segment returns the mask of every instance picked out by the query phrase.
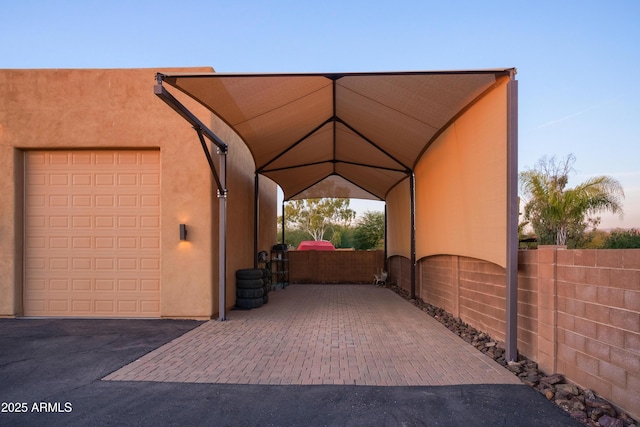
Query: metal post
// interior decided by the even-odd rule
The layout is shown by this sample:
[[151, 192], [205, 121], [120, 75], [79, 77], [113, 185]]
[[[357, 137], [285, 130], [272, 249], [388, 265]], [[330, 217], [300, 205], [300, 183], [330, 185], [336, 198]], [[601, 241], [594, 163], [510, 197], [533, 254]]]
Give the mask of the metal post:
[[507, 252], [506, 265], [506, 308], [505, 357], [507, 361], [516, 361], [518, 356], [517, 345], [517, 316], [518, 294], [518, 199], [517, 191], [518, 179], [518, 83], [514, 78], [515, 72], [512, 72], [511, 79], [507, 85], [507, 189], [507, 237], [506, 248]]
[[415, 186], [415, 176], [412, 170], [410, 177], [410, 218], [411, 238], [410, 236], [411, 244], [411, 280], [410, 295], [413, 300], [416, 296], [416, 230], [415, 219], [416, 215]]
[[226, 230], [227, 208], [226, 168], [227, 151], [217, 150], [220, 157], [220, 168], [219, 168], [221, 184], [224, 189], [223, 191], [218, 190], [219, 208], [219, 290], [219, 321], [226, 321]]
[[284, 246], [285, 242], [285, 202], [283, 199], [282, 206], [282, 242], [281, 242]]
[[387, 218], [387, 205], [385, 200], [384, 211], [384, 262], [383, 264], [386, 272], [390, 271], [387, 265], [388, 250], [387, 239], [388, 235]]
[[253, 243], [254, 255], [254, 259], [253, 268], [258, 268], [258, 247], [259, 225], [259, 174], [257, 173], [255, 174], [254, 189], [254, 239]]

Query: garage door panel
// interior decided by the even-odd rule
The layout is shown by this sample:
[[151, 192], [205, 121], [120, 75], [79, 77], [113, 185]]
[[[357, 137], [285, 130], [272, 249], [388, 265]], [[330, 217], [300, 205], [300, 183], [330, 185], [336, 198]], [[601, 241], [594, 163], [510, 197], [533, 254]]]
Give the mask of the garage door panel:
[[71, 179], [73, 186], [77, 187], [81, 187], [83, 186], [88, 187], [92, 185], [92, 175], [87, 173], [72, 173], [71, 175]]
[[95, 186], [98, 187], [97, 190], [102, 188], [99, 187], [109, 186], [113, 187], [115, 182], [114, 178], [114, 174], [110, 173], [96, 173], [95, 176]]
[[69, 184], [69, 174], [64, 173], [52, 173], [49, 177], [49, 186], [52, 187], [58, 187], [62, 186], [67, 187]]
[[140, 309], [141, 313], [149, 314], [156, 313], [160, 311], [160, 305], [158, 300], [148, 299], [150, 300], [141, 300], [140, 303]]
[[82, 151], [26, 152], [25, 202], [25, 268], [24, 311], [27, 316], [159, 317], [160, 306], [160, 151]]
[[160, 179], [160, 178], [159, 174], [143, 173], [139, 175], [141, 180], [141, 185], [146, 187], [149, 186], [155, 186], [159, 185]]
[[53, 215], [49, 216], [49, 227], [51, 228], [66, 229], [68, 228], [70, 223], [69, 218], [68, 216], [62, 216]]
[[145, 249], [159, 249], [160, 247], [160, 240], [158, 237], [152, 236], [148, 236], [150, 237], [141, 237], [140, 242], [140, 248]]
[[49, 312], [52, 315], [58, 315], [63, 316], [69, 314], [70, 310], [70, 305], [68, 300], [54, 299], [50, 299], [45, 302]]
[[91, 165], [92, 157], [92, 153], [88, 151], [75, 151], [70, 153], [71, 161], [73, 165]]
[[141, 258], [141, 270], [151, 272], [159, 272], [160, 270], [160, 263], [158, 258]]
[[71, 198], [67, 195], [59, 194], [55, 194], [48, 197], [48, 207], [55, 209], [56, 208], [66, 208], [71, 205], [69, 199]]
[[26, 245], [27, 250], [37, 249], [41, 249], [46, 248], [47, 243], [46, 242], [46, 238], [42, 237], [28, 237], [25, 242], [25, 247]]
[[34, 291], [42, 291], [46, 290], [47, 284], [47, 280], [44, 278], [33, 278], [30, 284], [31, 290]]
[[64, 258], [50, 257], [49, 260], [49, 272], [55, 274], [56, 272], [65, 271], [65, 272], [70, 270], [70, 263], [68, 258]]
[[117, 175], [118, 185], [121, 186], [137, 186], [138, 184], [138, 175], [136, 174], [125, 173], [121, 173]]
[[44, 188], [47, 184], [47, 175], [38, 173], [34, 173], [28, 177], [28, 183], [33, 189]]
[[52, 291], [70, 291], [71, 289], [70, 282], [69, 284], [69, 279], [65, 278], [60, 278], [58, 279], [50, 279], [49, 284], [49, 290]]
[[89, 313], [93, 311], [92, 308], [93, 301], [91, 300], [73, 300], [72, 303], [72, 310], [74, 313], [78, 313], [83, 312]]
[[155, 216], [141, 215], [139, 219], [140, 219], [142, 229], [143, 228], [150, 228], [152, 229], [160, 226], [160, 218], [159, 216]]
[[94, 289], [92, 285], [92, 281], [93, 280], [84, 278], [82, 279], [72, 279], [72, 289], [74, 292], [85, 291], [91, 291]]
[[140, 282], [140, 289], [143, 291], [152, 292], [156, 292], [160, 291], [160, 281], [156, 279], [141, 279]]
[[86, 207], [86, 208], [90, 207], [95, 206], [93, 203], [92, 196], [89, 194], [80, 194], [78, 195], [73, 195], [72, 198], [72, 206], [75, 208], [81, 208]]

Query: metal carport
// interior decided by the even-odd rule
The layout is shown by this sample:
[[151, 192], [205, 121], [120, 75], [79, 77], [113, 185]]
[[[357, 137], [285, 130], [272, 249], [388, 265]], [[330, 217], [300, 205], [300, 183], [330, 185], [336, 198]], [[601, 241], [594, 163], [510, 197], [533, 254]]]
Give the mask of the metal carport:
[[[197, 131], [217, 183], [220, 200], [220, 289], [224, 288], [226, 194], [224, 169], [226, 145], [173, 97], [164, 87], [165, 83], [195, 99], [230, 126], [247, 145], [255, 161], [256, 188], [259, 174], [268, 177], [282, 187], [285, 200], [321, 197], [365, 198], [388, 201], [393, 199], [396, 222], [409, 234], [408, 239], [396, 239], [397, 252], [412, 260], [411, 293], [415, 297], [416, 241], [416, 197], [426, 218], [445, 218], [441, 230], [463, 229], [452, 238], [437, 230], [438, 224], [418, 230], [419, 237], [434, 243], [420, 246], [420, 256], [444, 253], [474, 256], [500, 265], [506, 269], [506, 342], [508, 359], [515, 359], [517, 336], [517, 83], [514, 68], [481, 70], [350, 73], [288, 73], [260, 74], [206, 73], [202, 74], [158, 73], [155, 93], [190, 122]], [[204, 141], [205, 137], [215, 143], [221, 156], [218, 171]], [[225, 319], [224, 296], [221, 290], [220, 319]], [[420, 191], [416, 192], [416, 170], [422, 178]], [[483, 242], [488, 229], [497, 240]], [[396, 195], [405, 187], [409, 198]], [[464, 240], [470, 235], [479, 237], [477, 241]], [[482, 197], [482, 186], [487, 187], [487, 197]], [[468, 198], [472, 206], [457, 201]], [[435, 179], [430, 170], [441, 170]], [[454, 208], [473, 212], [449, 212]], [[452, 187], [461, 192], [452, 196]], [[444, 185], [455, 180], [455, 187]]]

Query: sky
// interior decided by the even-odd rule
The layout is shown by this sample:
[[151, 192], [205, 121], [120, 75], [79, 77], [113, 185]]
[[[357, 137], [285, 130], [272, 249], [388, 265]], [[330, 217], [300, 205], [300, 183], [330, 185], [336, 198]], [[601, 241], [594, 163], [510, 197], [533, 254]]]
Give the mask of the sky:
[[[563, 158], [571, 153], [577, 158], [569, 186], [596, 175], [608, 175], [620, 181], [625, 191], [624, 217], [603, 214], [600, 228], [640, 228], [640, 0], [594, 0], [428, 1], [326, 0], [321, 2], [237, 0], [167, 1], [20, 0], [0, 2], [0, 68], [149, 68], [211, 66], [218, 72], [342, 72], [480, 69], [516, 67], [519, 84], [519, 170], [531, 169], [542, 156]], [[358, 212], [384, 209], [381, 203], [351, 202]]]

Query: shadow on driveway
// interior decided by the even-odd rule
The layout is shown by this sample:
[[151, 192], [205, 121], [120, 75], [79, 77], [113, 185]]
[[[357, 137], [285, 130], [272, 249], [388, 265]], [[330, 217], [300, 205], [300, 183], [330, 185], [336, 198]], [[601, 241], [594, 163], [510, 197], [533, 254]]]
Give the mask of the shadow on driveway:
[[396, 387], [346, 386], [280, 386], [100, 381], [103, 377], [201, 324], [196, 321], [148, 320], [10, 319], [0, 319], [0, 425], [200, 425], [269, 426], [318, 425], [393, 426], [397, 425], [458, 426], [580, 426], [577, 422], [532, 389], [523, 385], [487, 385]]

